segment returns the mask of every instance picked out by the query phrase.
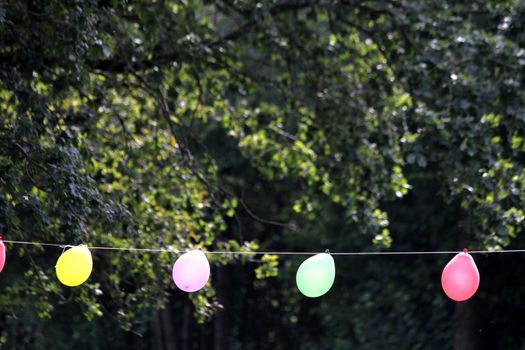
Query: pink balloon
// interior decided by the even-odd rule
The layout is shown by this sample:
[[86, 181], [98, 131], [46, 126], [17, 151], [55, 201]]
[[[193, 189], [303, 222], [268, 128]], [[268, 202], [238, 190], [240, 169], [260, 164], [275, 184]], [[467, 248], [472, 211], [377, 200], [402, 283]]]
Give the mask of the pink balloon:
[[6, 253], [5, 246], [3, 242], [1, 236], [0, 239], [0, 273], [3, 269], [5, 264], [6, 258]]
[[177, 259], [173, 266], [172, 275], [174, 281], [178, 288], [186, 292], [194, 292], [199, 290], [204, 287], [208, 280], [210, 275], [210, 265], [204, 253], [199, 250], [194, 250], [184, 254]]
[[466, 249], [450, 260], [443, 270], [441, 281], [443, 289], [447, 296], [453, 300], [458, 301], [464, 301], [472, 297], [477, 290], [480, 282], [480, 276], [476, 265], [471, 255], [467, 253]]

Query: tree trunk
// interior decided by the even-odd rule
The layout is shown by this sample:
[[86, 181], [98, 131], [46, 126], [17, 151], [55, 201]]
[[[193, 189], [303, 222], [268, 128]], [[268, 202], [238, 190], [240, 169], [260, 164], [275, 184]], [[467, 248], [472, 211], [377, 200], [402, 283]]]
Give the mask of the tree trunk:
[[475, 303], [472, 301], [458, 302], [455, 304], [454, 321], [455, 327], [453, 345], [454, 350], [478, 350], [482, 349], [481, 344], [479, 341], [479, 334], [477, 324], [477, 317], [475, 307]]
[[168, 306], [161, 310], [160, 311], [160, 317], [162, 324], [162, 329], [164, 344], [164, 350], [177, 350], [177, 345], [175, 333], [177, 329], [173, 323], [172, 310]]
[[187, 298], [184, 303], [183, 310], [183, 316], [182, 333], [181, 337], [182, 343], [182, 347], [181, 345], [182, 350], [190, 350], [192, 341], [191, 336], [192, 326], [191, 328], [193, 322], [192, 307], [191, 301]]
[[229, 316], [231, 312], [231, 292], [232, 288], [231, 283], [231, 272], [229, 267], [224, 266], [220, 266], [214, 275], [216, 283], [217, 300], [223, 307], [222, 309], [217, 311], [214, 320], [214, 350], [229, 350], [230, 324]]
[[164, 344], [162, 334], [162, 326], [160, 312], [159, 310], [153, 322], [152, 323], [152, 330], [154, 335], [152, 340], [153, 346], [156, 349], [164, 349]]

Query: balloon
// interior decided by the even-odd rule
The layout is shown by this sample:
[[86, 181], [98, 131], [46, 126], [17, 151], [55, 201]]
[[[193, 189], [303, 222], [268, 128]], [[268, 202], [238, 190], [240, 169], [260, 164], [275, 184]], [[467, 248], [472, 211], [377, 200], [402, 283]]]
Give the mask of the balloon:
[[81, 245], [73, 247], [62, 253], [57, 262], [55, 267], [56, 269], [56, 274], [60, 282], [65, 285], [72, 287], [80, 285], [88, 279], [92, 271], [93, 263], [91, 253], [86, 245]]
[[200, 250], [194, 250], [184, 254], [177, 259], [173, 266], [172, 275], [174, 281], [178, 288], [186, 292], [194, 292], [199, 290], [205, 286], [210, 276], [210, 265], [204, 253]]
[[2, 237], [0, 237], [0, 273], [3, 269], [6, 261], [6, 252]]
[[327, 253], [321, 253], [313, 256], [304, 261], [297, 270], [296, 279], [297, 286], [300, 292], [306, 296], [313, 298], [322, 296], [329, 291], [333, 284], [335, 279], [335, 264], [331, 255]]
[[465, 301], [473, 296], [477, 290], [480, 282], [480, 278], [478, 270], [472, 257], [466, 250], [456, 255], [444, 268], [441, 279], [442, 287], [447, 296], [453, 300], [458, 301]]

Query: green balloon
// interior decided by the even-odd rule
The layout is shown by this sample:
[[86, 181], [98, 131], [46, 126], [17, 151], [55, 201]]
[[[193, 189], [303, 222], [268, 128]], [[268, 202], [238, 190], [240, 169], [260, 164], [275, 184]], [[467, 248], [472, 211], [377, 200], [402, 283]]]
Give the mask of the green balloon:
[[297, 286], [300, 292], [306, 296], [313, 298], [322, 296], [329, 291], [333, 284], [335, 279], [335, 265], [334, 260], [330, 254], [324, 253], [320, 253], [313, 256], [304, 261], [297, 270], [296, 279]]

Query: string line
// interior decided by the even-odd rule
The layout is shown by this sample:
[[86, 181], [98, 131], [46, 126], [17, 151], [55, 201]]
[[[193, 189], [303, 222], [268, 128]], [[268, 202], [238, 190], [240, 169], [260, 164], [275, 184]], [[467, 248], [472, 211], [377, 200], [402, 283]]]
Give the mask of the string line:
[[[358, 256], [381, 255], [427, 255], [450, 254], [458, 254], [460, 250], [456, 251], [385, 251], [363, 252], [329, 252], [334, 256]], [[314, 255], [320, 253], [320, 251], [315, 252], [297, 251], [208, 251], [202, 250], [206, 254], [235, 254], [258, 255]], [[161, 252], [177, 254], [182, 254], [191, 250], [178, 250], [158, 248], [115, 247], [103, 246], [87, 246], [91, 250], [123, 251], [138, 252], [144, 252], [157, 253]], [[4, 243], [8, 243], [22, 245], [47, 246], [52, 247], [56, 247], [64, 249], [75, 245], [26, 241], [8, 240], [3, 240]], [[525, 249], [512, 249], [510, 250], [477, 250], [467, 251], [471, 254], [515, 253], [524, 253]]]

